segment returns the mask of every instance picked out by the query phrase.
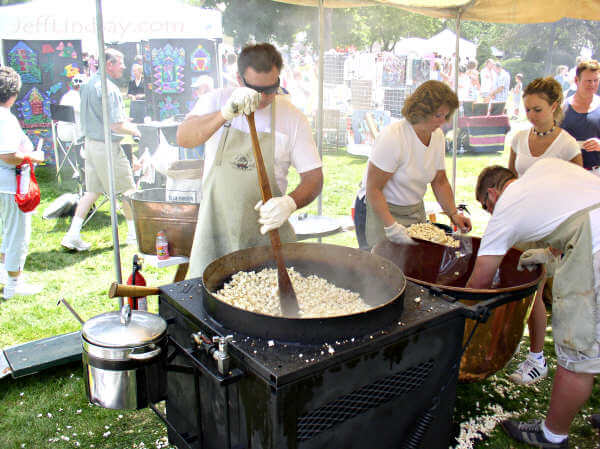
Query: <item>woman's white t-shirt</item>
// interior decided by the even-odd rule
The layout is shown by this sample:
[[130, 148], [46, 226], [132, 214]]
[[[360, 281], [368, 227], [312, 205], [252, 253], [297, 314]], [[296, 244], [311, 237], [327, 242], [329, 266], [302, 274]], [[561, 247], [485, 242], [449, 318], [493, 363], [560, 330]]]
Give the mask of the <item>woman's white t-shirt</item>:
[[579, 146], [574, 138], [563, 129], [542, 155], [538, 156], [532, 156], [529, 146], [529, 137], [530, 129], [517, 132], [511, 141], [511, 147], [515, 154], [515, 168], [519, 177], [523, 176], [526, 170], [537, 161], [541, 159], [550, 157], [570, 161], [575, 157], [581, 153]]
[[[439, 170], [445, 170], [445, 143], [443, 131], [438, 128], [432, 133], [429, 146], [425, 146], [418, 137], [413, 127], [405, 118], [386, 127], [378, 137], [373, 148], [369, 161], [378, 168], [393, 175], [385, 185], [382, 191], [388, 203], [401, 206], [414, 205], [421, 201], [426, 193], [427, 185], [432, 181]], [[366, 172], [362, 183], [366, 185]]]
[[[275, 165], [274, 169], [276, 182], [281, 192], [285, 194], [287, 187], [287, 176], [290, 165], [294, 167], [300, 174], [321, 167], [322, 163], [315, 145], [309, 123], [304, 115], [286, 99], [278, 95], [276, 99], [276, 106]], [[196, 104], [189, 115], [203, 115], [214, 112], [219, 111], [233, 92], [234, 88], [226, 88], [212, 91], [200, 96]], [[208, 173], [214, 161], [223, 130], [222, 126], [205, 142], [205, 155], [204, 174]], [[271, 132], [271, 104], [265, 108], [255, 111], [255, 124], [258, 132]], [[246, 117], [242, 115], [231, 120], [231, 127], [249, 134], [249, 129]]]
[[[12, 154], [18, 151], [22, 153], [29, 153], [33, 151], [33, 146], [31, 141], [23, 131], [16, 117], [5, 107], [0, 107], [0, 154]], [[15, 166], [6, 163], [0, 160], [0, 193], [16, 194], [16, 177]], [[29, 166], [25, 165], [21, 175], [21, 192], [27, 192], [29, 184]]]

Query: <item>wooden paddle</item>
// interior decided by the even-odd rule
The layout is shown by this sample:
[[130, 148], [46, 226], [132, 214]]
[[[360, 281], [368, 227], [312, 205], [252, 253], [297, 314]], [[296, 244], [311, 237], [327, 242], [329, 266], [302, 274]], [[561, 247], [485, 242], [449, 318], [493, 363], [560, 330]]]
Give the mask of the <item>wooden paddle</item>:
[[[273, 254], [277, 265], [279, 294], [282, 313], [287, 316], [297, 316], [299, 312], [299, 308], [296, 295], [293, 288], [290, 278], [285, 266], [282, 252], [280, 236], [278, 230], [274, 229], [269, 232]], [[272, 194], [260, 147], [254, 119], [254, 113], [250, 113], [247, 117], [252, 141], [257, 170], [259, 185], [261, 192], [263, 204], [272, 198]]]

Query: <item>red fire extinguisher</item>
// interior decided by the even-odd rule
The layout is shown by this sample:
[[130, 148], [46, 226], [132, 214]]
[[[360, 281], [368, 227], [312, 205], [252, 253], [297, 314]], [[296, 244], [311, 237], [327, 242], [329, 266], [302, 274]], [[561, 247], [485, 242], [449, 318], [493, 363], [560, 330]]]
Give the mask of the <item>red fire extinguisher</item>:
[[[127, 282], [128, 285], [146, 286], [147, 285], [145, 280], [141, 273], [141, 261], [140, 263], [137, 253], [133, 257], [133, 268], [132, 273], [128, 279]], [[147, 311], [147, 301], [146, 297], [140, 297], [134, 298], [128, 297], [127, 300], [132, 310], [138, 310]]]

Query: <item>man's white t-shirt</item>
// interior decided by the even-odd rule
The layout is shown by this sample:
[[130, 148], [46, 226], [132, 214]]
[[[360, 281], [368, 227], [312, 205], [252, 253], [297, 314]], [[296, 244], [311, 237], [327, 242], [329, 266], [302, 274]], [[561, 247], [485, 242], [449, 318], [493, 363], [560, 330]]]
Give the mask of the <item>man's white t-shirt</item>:
[[82, 135], [80, 124], [80, 108], [81, 100], [79, 91], [71, 89], [62, 97], [59, 103], [61, 105], [69, 106], [73, 107], [74, 113], [75, 123], [65, 122], [59, 121], [57, 124], [57, 130], [58, 136], [61, 140], [70, 142], [79, 140]]
[[[417, 136], [413, 127], [405, 118], [386, 127], [378, 137], [373, 148], [369, 161], [378, 168], [393, 175], [385, 185], [382, 191], [388, 203], [401, 206], [414, 205], [421, 201], [426, 193], [427, 185], [433, 180], [438, 170], [445, 170], [445, 142], [442, 130], [438, 128], [432, 134], [429, 146], [425, 146]], [[362, 185], [366, 185], [367, 173], [365, 173]]]
[[538, 160], [551, 157], [569, 161], [581, 153], [579, 146], [574, 138], [563, 129], [542, 155], [538, 156], [532, 156], [529, 146], [529, 139], [530, 129], [517, 132], [513, 138], [510, 146], [515, 153], [515, 168], [519, 177], [523, 176], [527, 169], [533, 165]]
[[[600, 178], [574, 164], [555, 158], [545, 158], [534, 163], [523, 176], [510, 183], [505, 189], [495, 205], [493, 214], [484, 233], [478, 255], [504, 255], [516, 242], [531, 242], [540, 240], [551, 233], [574, 213], [600, 202]], [[596, 209], [589, 214], [592, 233], [593, 252], [600, 250], [600, 210]]]
[[[310, 126], [305, 116], [286, 99], [281, 96], [276, 96], [276, 106], [275, 165], [274, 169], [276, 182], [281, 192], [285, 194], [287, 187], [287, 176], [290, 165], [294, 167], [298, 173], [304, 173], [322, 166], [312, 135]], [[219, 111], [233, 92], [234, 88], [227, 88], [214, 90], [201, 96], [192, 110], [189, 114], [199, 116]], [[205, 142], [205, 154], [204, 173], [208, 173], [213, 164], [224, 127], [221, 127]], [[271, 132], [271, 104], [265, 108], [255, 111], [255, 121], [257, 132]], [[249, 134], [248, 122], [245, 116], [241, 115], [231, 120], [231, 127]]]

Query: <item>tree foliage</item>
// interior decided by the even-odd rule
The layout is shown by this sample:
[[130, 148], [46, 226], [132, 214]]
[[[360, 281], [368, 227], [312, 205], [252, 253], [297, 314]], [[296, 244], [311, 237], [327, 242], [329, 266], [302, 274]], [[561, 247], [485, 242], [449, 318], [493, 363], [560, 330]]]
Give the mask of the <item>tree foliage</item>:
[[[291, 44], [299, 33], [306, 33], [307, 40], [316, 48], [318, 39], [318, 8], [293, 5], [266, 0], [187, 0], [191, 4], [209, 7], [216, 7], [220, 4], [225, 6], [223, 17], [224, 33], [233, 37], [236, 46], [242, 45], [250, 40], [265, 41], [274, 40], [281, 44]], [[329, 28], [326, 32], [327, 39], [332, 47], [354, 46], [360, 48], [372, 48], [376, 42], [381, 44], [382, 49], [389, 50], [393, 49], [397, 41], [405, 37], [429, 37], [444, 28], [443, 21], [385, 6], [375, 6], [358, 8], [327, 10]]]
[[405, 11], [401, 9], [385, 6], [368, 7], [338, 10], [334, 10], [333, 28], [332, 32], [338, 46], [353, 45], [360, 48], [372, 48], [375, 43], [380, 43], [383, 51], [391, 51], [400, 39], [408, 37], [418, 37], [427, 38], [440, 31], [444, 28], [443, 22], [437, 19]]
[[[572, 65], [583, 46], [591, 49], [594, 57], [600, 57], [600, 51], [597, 37], [600, 33], [600, 22], [586, 20], [564, 19], [554, 24], [549, 23], [529, 24], [502, 24], [467, 21], [461, 23], [461, 36], [479, 44], [478, 59], [480, 63], [491, 56], [491, 46], [504, 51], [504, 58], [520, 66], [528, 61], [536, 64], [536, 71], [541, 66], [543, 74], [550, 74], [557, 64]], [[440, 19], [428, 17], [387, 6], [326, 10], [326, 48], [353, 46], [360, 49], [372, 49], [377, 42], [382, 50], [392, 50], [399, 40], [406, 37], [417, 37], [428, 38], [446, 28], [455, 30], [455, 21], [451, 19]], [[225, 34], [233, 37], [237, 47], [253, 39], [260, 41], [276, 41], [279, 45], [291, 44], [301, 32], [306, 36], [307, 43], [314, 48], [318, 48], [318, 9], [276, 2], [272, 0], [186, 0], [191, 4], [207, 7], [219, 7], [223, 12], [223, 22]]]
[[252, 40], [261, 41], [275, 41], [280, 44], [289, 44], [293, 42], [297, 34], [301, 32], [309, 32], [311, 27], [315, 27], [318, 20], [318, 9], [305, 7], [266, 0], [205, 0], [202, 4], [207, 7], [216, 7], [224, 4], [223, 23], [225, 34], [233, 37], [236, 46], [241, 46]]

